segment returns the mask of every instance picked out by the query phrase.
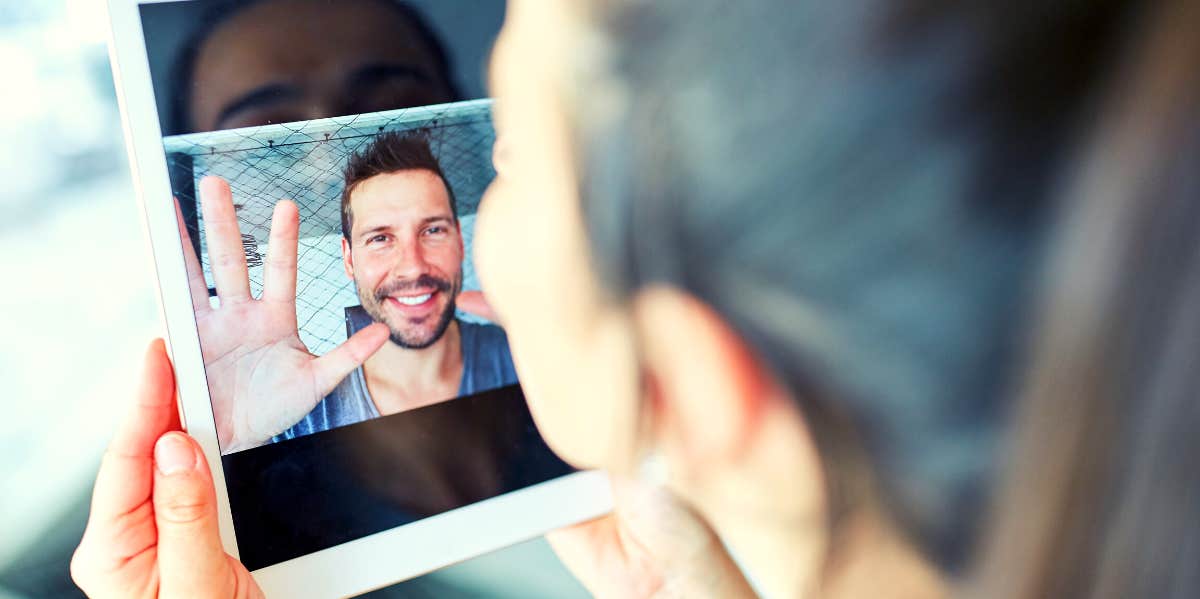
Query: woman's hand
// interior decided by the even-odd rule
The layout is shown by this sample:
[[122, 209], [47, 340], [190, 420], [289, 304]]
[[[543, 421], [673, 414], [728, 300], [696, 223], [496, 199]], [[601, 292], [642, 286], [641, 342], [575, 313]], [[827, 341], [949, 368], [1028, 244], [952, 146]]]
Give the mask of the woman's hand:
[[603, 598], [658, 598], [677, 597], [698, 598], [713, 597], [726, 598], [757, 597], [718, 537], [701, 517], [664, 489], [630, 481], [613, 481], [615, 508], [613, 514], [548, 534], [547, 538], [563, 562], [595, 597]]
[[179, 430], [173, 373], [161, 339], [152, 343], [146, 358], [145, 371], [134, 410], [118, 431], [105, 454], [95, 486], [88, 526], [71, 562], [71, 578], [92, 599], [143, 597], [256, 598], [264, 596], [243, 565], [225, 553], [219, 538], [214, 487], [205, 457], [196, 443]]
[[[725, 598], [756, 597], [754, 592], [714, 532], [700, 516], [663, 489], [631, 481], [613, 481], [615, 509], [610, 515], [548, 534], [547, 538], [563, 562], [594, 596], [602, 598], [681, 597], [693, 598], [716, 597]], [[457, 308], [494, 322], [500, 321], [481, 291], [464, 291], [457, 299]]]
[[[718, 537], [701, 517], [664, 489], [632, 481], [613, 481], [615, 508], [611, 515], [547, 534], [547, 538], [563, 562], [593, 595], [600, 598], [646, 598], [687, 597], [752, 598], [756, 595]], [[458, 308], [494, 322], [499, 320], [482, 291], [468, 291], [460, 294], [457, 302]]]

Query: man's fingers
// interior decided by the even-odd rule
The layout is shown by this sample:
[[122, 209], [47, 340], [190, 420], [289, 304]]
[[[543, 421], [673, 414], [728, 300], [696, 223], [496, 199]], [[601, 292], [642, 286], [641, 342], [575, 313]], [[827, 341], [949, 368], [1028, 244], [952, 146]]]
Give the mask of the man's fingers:
[[499, 323], [498, 316], [487, 300], [484, 294], [480, 291], [463, 291], [456, 299], [456, 307], [466, 312], [487, 320], [493, 322]]
[[234, 302], [250, 300], [250, 291], [247, 268], [241, 235], [229, 185], [221, 178], [209, 176], [200, 180], [201, 205], [205, 223], [207, 246], [212, 272], [221, 302], [230, 301]]
[[267, 259], [264, 264], [264, 283], [262, 300], [294, 303], [297, 271], [297, 250], [299, 226], [298, 211], [294, 202], [284, 200], [276, 204], [272, 218]]
[[233, 577], [220, 540], [214, 487], [207, 463], [198, 445], [188, 436], [179, 432], [171, 432], [161, 437], [155, 445], [153, 503], [158, 536], [157, 556], [159, 568], [161, 596], [232, 596]]
[[313, 361], [312, 368], [314, 386], [318, 396], [323, 397], [332, 391], [348, 374], [361, 365], [385, 344], [390, 333], [386, 324], [374, 323], [358, 332], [332, 351]]
[[178, 416], [174, 399], [175, 384], [172, 369], [162, 340], [155, 340], [147, 351], [143, 376], [134, 406], [120, 426], [104, 456], [94, 489], [89, 527], [103, 529], [150, 498], [152, 452], [156, 438], [169, 430], [178, 428]]
[[202, 269], [191, 240], [190, 234], [182, 215], [178, 200], [176, 198], [175, 203], [177, 219], [183, 250], [191, 297], [194, 311], [199, 313], [211, 310], [209, 299], [207, 283], [204, 278]]

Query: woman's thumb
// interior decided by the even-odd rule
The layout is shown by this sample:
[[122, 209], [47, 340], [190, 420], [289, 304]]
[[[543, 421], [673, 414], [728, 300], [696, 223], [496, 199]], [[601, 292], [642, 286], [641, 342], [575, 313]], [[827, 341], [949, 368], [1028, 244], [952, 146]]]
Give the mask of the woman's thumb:
[[157, 554], [159, 565], [161, 596], [229, 596], [233, 590], [224, 588], [233, 581], [229, 561], [220, 542], [214, 486], [207, 463], [198, 445], [187, 434], [171, 432], [159, 437], [154, 450], [155, 472], [153, 499], [158, 536]]

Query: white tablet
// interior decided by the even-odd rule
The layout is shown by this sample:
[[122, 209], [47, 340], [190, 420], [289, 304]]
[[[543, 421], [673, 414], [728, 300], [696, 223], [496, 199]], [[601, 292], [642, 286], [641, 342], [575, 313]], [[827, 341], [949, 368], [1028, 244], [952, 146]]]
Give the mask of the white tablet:
[[485, 315], [462, 310], [479, 291], [471, 257], [474, 214], [492, 176], [490, 102], [483, 94], [483, 63], [503, 16], [503, 2], [475, 0], [208, 0], [166, 1], [108, 0], [112, 25], [111, 54], [134, 177], [151, 244], [185, 427], [204, 447], [215, 478], [225, 547], [248, 567], [270, 597], [331, 597], [361, 593], [603, 514], [611, 508], [607, 480], [596, 472], [576, 472], [550, 452], [534, 427], [515, 374], [504, 331]]

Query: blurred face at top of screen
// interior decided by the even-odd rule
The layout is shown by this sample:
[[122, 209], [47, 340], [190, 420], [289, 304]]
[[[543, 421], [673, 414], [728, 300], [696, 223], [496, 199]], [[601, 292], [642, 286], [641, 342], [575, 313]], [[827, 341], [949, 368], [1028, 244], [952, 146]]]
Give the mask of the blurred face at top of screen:
[[207, 131], [314, 119], [449, 102], [457, 99], [438, 50], [419, 24], [387, 0], [343, 0], [336, 2], [312, 0], [263, 0], [235, 13], [220, 24], [199, 45], [193, 66], [191, 95], [187, 111], [194, 131]]

